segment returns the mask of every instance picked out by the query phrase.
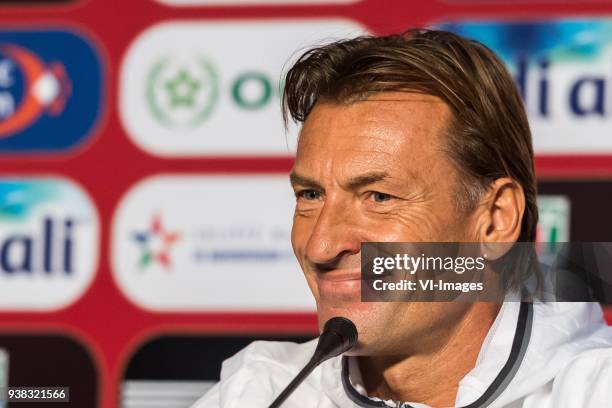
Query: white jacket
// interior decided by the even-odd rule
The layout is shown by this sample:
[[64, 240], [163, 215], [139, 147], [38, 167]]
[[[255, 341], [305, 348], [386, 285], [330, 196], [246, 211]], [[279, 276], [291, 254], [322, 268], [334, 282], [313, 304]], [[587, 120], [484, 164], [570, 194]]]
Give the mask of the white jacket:
[[[506, 302], [502, 307], [482, 346], [475, 367], [460, 381], [455, 403], [457, 407], [558, 408], [592, 407], [597, 408], [612, 407], [612, 328], [605, 325], [601, 308], [597, 303], [531, 303]], [[316, 341], [300, 344], [285, 342], [258, 342], [253, 343], [223, 363], [220, 382], [191, 408], [250, 408], [267, 407], [307, 362], [314, 351]], [[376, 407], [427, 407], [420, 403], [386, 401], [365, 397], [358, 370], [351, 358], [338, 357], [326, 361], [309, 376], [284, 403], [283, 408]]]

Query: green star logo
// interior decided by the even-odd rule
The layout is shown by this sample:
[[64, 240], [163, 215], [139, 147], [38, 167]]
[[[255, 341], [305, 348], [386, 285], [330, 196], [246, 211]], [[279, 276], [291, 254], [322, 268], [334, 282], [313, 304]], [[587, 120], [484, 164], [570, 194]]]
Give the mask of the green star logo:
[[166, 82], [165, 87], [169, 94], [170, 100], [170, 106], [175, 107], [183, 106], [190, 107], [194, 106], [196, 93], [201, 86], [198, 81], [190, 76], [189, 72], [185, 70], [181, 70], [176, 77]]
[[160, 60], [152, 67], [146, 78], [146, 101], [152, 115], [164, 126], [172, 128], [181, 127], [193, 128], [198, 126], [210, 116], [218, 99], [218, 79], [215, 68], [205, 59], [200, 57], [186, 58], [171, 58], [167, 57]]

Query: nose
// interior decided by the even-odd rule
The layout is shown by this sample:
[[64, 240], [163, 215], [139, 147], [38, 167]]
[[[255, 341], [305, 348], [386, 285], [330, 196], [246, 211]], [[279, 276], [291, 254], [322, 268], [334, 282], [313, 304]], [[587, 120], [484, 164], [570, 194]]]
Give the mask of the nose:
[[357, 217], [355, 216], [355, 212], [345, 203], [340, 202], [340, 200], [328, 199], [325, 203], [320, 211], [306, 247], [306, 256], [309, 262], [323, 267], [336, 268], [343, 267], [342, 263], [351, 255], [359, 254], [361, 247], [361, 242]]

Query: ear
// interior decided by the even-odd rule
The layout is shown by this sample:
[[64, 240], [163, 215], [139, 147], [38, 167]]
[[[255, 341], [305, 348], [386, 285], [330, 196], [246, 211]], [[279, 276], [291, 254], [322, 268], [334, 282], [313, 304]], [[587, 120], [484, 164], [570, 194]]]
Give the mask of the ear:
[[480, 242], [487, 243], [512, 243], [517, 241], [520, 235], [522, 220], [525, 208], [525, 202], [524, 191], [520, 185], [509, 177], [504, 177], [496, 180], [490, 185], [488, 190], [481, 202], [478, 220], [478, 233], [480, 237]]

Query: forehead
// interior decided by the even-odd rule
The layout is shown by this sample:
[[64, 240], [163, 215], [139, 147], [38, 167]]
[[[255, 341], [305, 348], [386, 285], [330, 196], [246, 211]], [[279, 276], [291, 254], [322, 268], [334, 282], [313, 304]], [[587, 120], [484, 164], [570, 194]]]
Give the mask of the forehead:
[[304, 165], [302, 158], [312, 165], [313, 155], [329, 161], [358, 163], [366, 162], [372, 165], [391, 165], [393, 161], [400, 161], [411, 167], [427, 164], [427, 160], [440, 159], [440, 148], [450, 116], [450, 109], [441, 99], [428, 95], [405, 92], [389, 92], [377, 94], [365, 100], [347, 104], [320, 102], [316, 104], [302, 127], [297, 152], [297, 165]]

